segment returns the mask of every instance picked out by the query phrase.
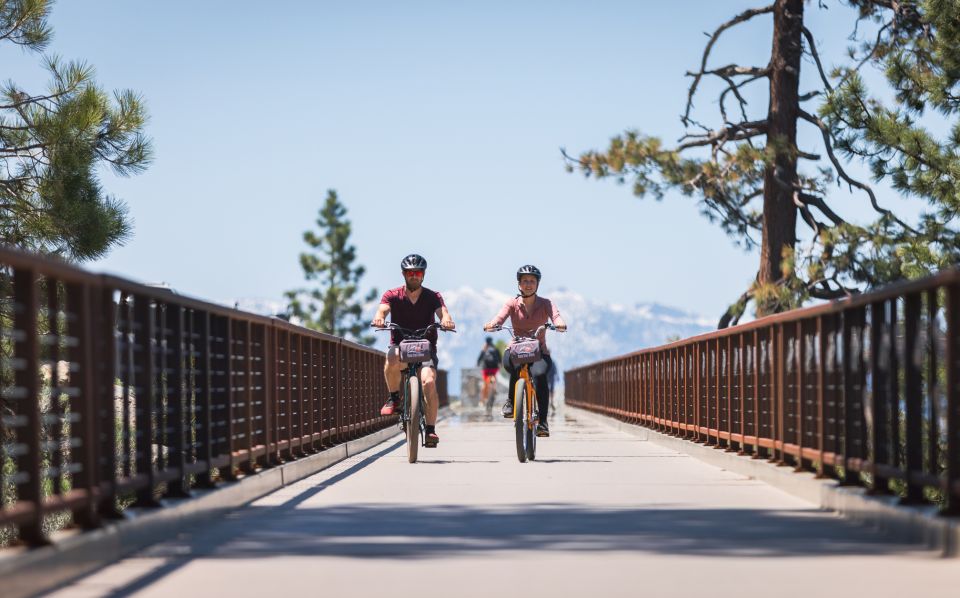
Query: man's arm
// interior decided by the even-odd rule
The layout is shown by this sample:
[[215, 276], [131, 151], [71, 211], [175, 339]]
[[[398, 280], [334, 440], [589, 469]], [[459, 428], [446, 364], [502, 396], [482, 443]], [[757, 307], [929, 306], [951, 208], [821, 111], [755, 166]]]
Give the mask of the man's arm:
[[381, 328], [385, 326], [385, 319], [390, 311], [390, 307], [388, 303], [381, 303], [374, 318], [371, 323], [375, 327]]
[[445, 330], [455, 330], [455, 324], [450, 315], [445, 305], [441, 305], [434, 313], [440, 318], [440, 323], [441, 327]]

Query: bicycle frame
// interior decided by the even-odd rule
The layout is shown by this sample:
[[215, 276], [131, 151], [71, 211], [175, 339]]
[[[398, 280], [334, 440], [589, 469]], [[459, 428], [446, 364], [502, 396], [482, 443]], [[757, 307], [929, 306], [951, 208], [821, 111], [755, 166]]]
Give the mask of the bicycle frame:
[[[527, 401], [525, 407], [525, 413], [534, 415], [537, 404], [536, 392], [532, 377], [529, 372], [529, 364], [523, 364], [518, 373], [518, 379], [524, 381]], [[533, 430], [538, 420], [538, 419], [531, 416], [527, 418], [526, 426], [529, 430]], [[516, 421], [517, 412], [516, 405], [516, 396], [514, 396], [513, 420]]]

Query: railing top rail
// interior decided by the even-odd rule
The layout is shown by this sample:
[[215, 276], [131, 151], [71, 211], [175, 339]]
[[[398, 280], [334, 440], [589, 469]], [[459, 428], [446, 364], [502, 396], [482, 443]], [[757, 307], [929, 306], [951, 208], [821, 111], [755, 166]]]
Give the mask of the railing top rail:
[[807, 307], [768, 316], [729, 328], [709, 332], [657, 346], [643, 349], [576, 367], [566, 371], [572, 372], [593, 367], [614, 360], [624, 359], [672, 349], [765, 328], [776, 325], [790, 323], [838, 313], [904, 296], [929, 290], [960, 282], [960, 268], [954, 267], [940, 273], [919, 279], [897, 282], [868, 293], [860, 294]]
[[115, 275], [91, 272], [53, 257], [34, 255], [11, 247], [0, 246], [0, 263], [19, 269], [33, 270], [38, 274], [52, 277], [69, 284], [90, 284], [104, 288], [132, 294], [165, 304], [176, 305], [220, 316], [267, 326], [273, 326], [293, 332], [332, 342], [341, 342], [346, 346], [379, 354], [383, 352], [358, 343], [291, 323], [280, 318], [248, 312], [126, 279]]

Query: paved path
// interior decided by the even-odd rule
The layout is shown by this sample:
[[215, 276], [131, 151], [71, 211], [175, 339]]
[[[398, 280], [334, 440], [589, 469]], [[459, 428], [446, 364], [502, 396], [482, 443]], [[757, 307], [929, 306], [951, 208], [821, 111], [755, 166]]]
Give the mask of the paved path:
[[913, 546], [894, 544], [768, 486], [598, 424], [566, 417], [554, 418], [553, 437], [540, 443], [536, 463], [517, 463], [509, 422], [466, 410], [440, 423], [441, 448], [421, 451], [422, 463], [408, 465], [399, 437], [261, 499], [227, 517], [99, 571], [52, 595], [62, 597], [138, 595], [163, 597], [212, 596], [280, 598], [288, 594], [301, 596], [484, 597], [728, 596], [762, 591], [772, 596], [835, 596], [857, 592], [878, 596], [956, 596], [960, 590], [960, 559], [939, 559]]

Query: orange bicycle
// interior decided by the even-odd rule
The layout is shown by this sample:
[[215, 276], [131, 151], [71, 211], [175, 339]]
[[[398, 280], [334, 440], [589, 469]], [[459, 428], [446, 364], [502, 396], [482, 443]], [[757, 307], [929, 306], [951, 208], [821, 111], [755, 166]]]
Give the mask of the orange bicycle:
[[[536, 390], [533, 381], [533, 376], [545, 373], [546, 364], [541, 357], [538, 335], [542, 329], [557, 330], [552, 324], [546, 323], [540, 327], [530, 336], [516, 335], [511, 327], [501, 326], [492, 330], [508, 330], [514, 336], [509, 348], [510, 359], [514, 366], [519, 366], [518, 379], [514, 386], [513, 416], [518, 460], [522, 463], [535, 460], [536, 454], [536, 428], [538, 421]], [[536, 371], [538, 367], [544, 367], [544, 372]]]

